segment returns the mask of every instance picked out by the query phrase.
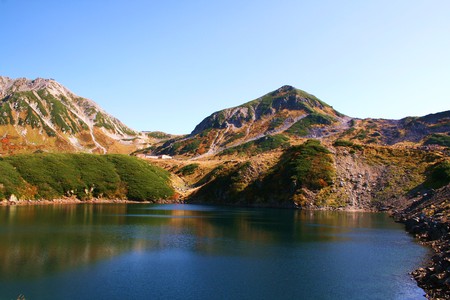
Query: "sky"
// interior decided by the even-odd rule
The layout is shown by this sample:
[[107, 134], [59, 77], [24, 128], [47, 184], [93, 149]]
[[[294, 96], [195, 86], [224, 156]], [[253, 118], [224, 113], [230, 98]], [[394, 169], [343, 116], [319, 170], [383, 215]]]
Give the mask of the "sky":
[[397, 119], [409, 116], [420, 116], [450, 109], [450, 0], [309, 0], [246, 1], [198, 0], [185, 1], [167, 0], [0, 0], [0, 75], [15, 78], [53, 78], [78, 95], [93, 100], [108, 112], [135, 130], [146, 131], [162, 131], [175, 134], [190, 133], [201, 120], [216, 111], [241, 104], [257, 98], [284, 85], [290, 85], [313, 94], [348, 116]]

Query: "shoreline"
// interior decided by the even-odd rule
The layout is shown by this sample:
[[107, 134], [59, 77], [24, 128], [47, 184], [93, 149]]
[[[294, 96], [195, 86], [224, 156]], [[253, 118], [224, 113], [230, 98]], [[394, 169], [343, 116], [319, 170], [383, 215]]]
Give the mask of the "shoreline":
[[59, 199], [45, 200], [24, 200], [10, 201], [8, 200], [0, 201], [0, 207], [2, 206], [6, 207], [11, 206], [25, 206], [48, 205], [62, 205], [85, 204], [162, 204], [181, 203], [185, 203], [180, 201], [168, 200], [146, 201], [138, 201], [118, 199], [104, 199], [94, 198], [87, 200], [80, 200], [76, 198], [57, 198]]
[[440, 222], [433, 218], [423, 216], [418, 216], [408, 217], [403, 214], [393, 216], [395, 221], [405, 225], [405, 230], [418, 239], [421, 244], [430, 248], [433, 252], [428, 259], [424, 261], [424, 265], [415, 270], [410, 273], [420, 287], [425, 291], [428, 299], [450, 299], [450, 223], [446, 222]]
[[396, 222], [404, 224], [405, 230], [417, 238], [421, 244], [431, 248], [433, 252], [429, 258], [424, 263], [411, 273], [417, 283], [426, 293], [427, 299], [450, 299], [450, 215], [449, 211], [450, 207], [450, 184], [439, 189], [431, 191], [418, 197], [411, 198], [412, 205], [399, 211], [392, 212], [391, 215]]
[[148, 201], [150, 200], [140, 201], [121, 199], [114, 199], [94, 198], [87, 200], [81, 200], [77, 198], [67, 197], [65, 198], [60, 198], [48, 200], [43, 199], [35, 200], [6, 200], [0, 201], [0, 207], [5, 206], [24, 206], [47, 205], [51, 205], [60, 204], [64, 205], [79, 204], [112, 204], [116, 203], [121, 204], [191, 204], [214, 205], [221, 205], [233, 207], [262, 208], [287, 209], [310, 211], [331, 211], [354, 212], [386, 213], [386, 211], [381, 211], [374, 209], [366, 208], [344, 207], [335, 208], [333, 207], [306, 207], [288, 206], [282, 205], [278, 206], [268, 205], [248, 205], [224, 203], [219, 204], [196, 202], [186, 202], [184, 198], [165, 200], [164, 199]]

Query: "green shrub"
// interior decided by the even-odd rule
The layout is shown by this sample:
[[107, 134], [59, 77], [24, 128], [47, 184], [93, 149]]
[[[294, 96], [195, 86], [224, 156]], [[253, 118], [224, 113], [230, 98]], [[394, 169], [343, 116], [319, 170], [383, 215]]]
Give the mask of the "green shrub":
[[339, 140], [335, 140], [333, 144], [334, 147], [351, 147], [355, 144], [352, 142], [347, 140], [337, 139]]
[[283, 124], [285, 120], [286, 119], [277, 117], [272, 119], [269, 125], [268, 130], [273, 130], [277, 128], [282, 125], [283, 125]]
[[200, 140], [196, 139], [193, 140], [187, 144], [181, 149], [180, 154], [182, 154], [190, 152], [196, 152], [198, 149], [200, 145]]
[[120, 196], [120, 191], [117, 190], [120, 185], [121, 180], [115, 169], [115, 165], [108, 161], [106, 156], [97, 155], [79, 154], [77, 158], [77, 165], [80, 171], [80, 175], [82, 184], [82, 190], [77, 192], [77, 196], [80, 198], [89, 196], [89, 192], [85, 192], [92, 190], [91, 194], [95, 197], [102, 197], [111, 198]]
[[265, 152], [279, 148], [285, 148], [290, 147], [289, 138], [281, 134], [276, 135], [269, 135], [261, 138], [257, 140], [248, 142], [225, 150], [220, 153], [222, 155], [231, 155], [236, 153], [243, 154], [251, 155], [255, 155], [259, 153]]
[[94, 126], [101, 127], [102, 127], [109, 130], [114, 130], [114, 127], [109, 120], [107, 120], [105, 116], [100, 112], [97, 112], [96, 116], [94, 120]]
[[274, 149], [288, 147], [289, 145], [289, 138], [281, 134], [277, 134], [279, 135], [267, 136], [266, 136], [262, 138], [255, 141], [255, 144], [258, 150], [258, 152], [264, 152], [269, 151]]
[[8, 198], [13, 194], [19, 197], [23, 195], [21, 191], [25, 188], [25, 182], [15, 168], [6, 161], [0, 161], [0, 199]]
[[208, 183], [198, 190], [194, 195], [195, 198], [200, 198], [203, 202], [224, 203], [236, 203], [237, 199], [235, 197], [244, 190], [247, 184], [246, 179], [246, 174], [251, 168], [250, 162], [243, 162], [245, 163], [240, 163], [230, 168], [224, 168], [220, 166], [216, 168], [206, 175], [201, 184], [208, 182]]
[[169, 179], [169, 173], [163, 169], [150, 165], [144, 161], [140, 160], [135, 157], [120, 155], [106, 155], [108, 160], [114, 163], [116, 170], [125, 186], [127, 190], [127, 198], [131, 200], [148, 200], [163, 199], [171, 197], [174, 193], [172, 188], [168, 185]]
[[424, 145], [431, 145], [433, 144], [448, 147], [450, 147], [450, 137], [449, 135], [439, 134], [432, 134], [424, 143]]
[[341, 139], [338, 139], [334, 141], [333, 144], [334, 147], [347, 147], [352, 148], [355, 150], [362, 150], [363, 148], [363, 146], [356, 144], [350, 141]]
[[[55, 154], [36, 154], [32, 155], [18, 155], [5, 158], [5, 160], [15, 167], [25, 181], [34, 186], [38, 187], [36, 198], [54, 199], [65, 194], [62, 185], [66, 182], [65, 178], [58, 178], [58, 175], [69, 171], [65, 165], [63, 170], [60, 172], [53, 173], [52, 168], [48, 163], [51, 163], [52, 158], [47, 159], [47, 165], [44, 159], [47, 155], [53, 156]], [[59, 164], [60, 167], [63, 167]]]
[[288, 166], [293, 170], [293, 174], [292, 178], [297, 181], [297, 184], [312, 190], [319, 190], [326, 186], [331, 185], [335, 177], [335, 168], [333, 159], [328, 149], [321, 145], [319, 141], [315, 140], [308, 140], [307, 142], [290, 150], [292, 158]]
[[226, 137], [226, 141], [228, 145], [229, 144], [235, 141], [244, 137], [245, 137], [245, 133], [243, 132], [239, 132], [241, 133], [234, 133]]
[[[14, 119], [10, 105], [7, 101], [3, 100], [3, 102], [0, 102], [0, 125], [6, 125], [10, 124], [13, 125], [14, 123]], [[7, 97], [6, 100], [8, 99]]]
[[426, 185], [433, 188], [439, 188], [446, 185], [450, 183], [450, 161], [445, 161], [434, 164], [428, 171], [428, 175], [429, 174], [427, 177]]
[[332, 118], [328, 116], [317, 113], [311, 113], [311, 114], [302, 119], [298, 121], [287, 130], [286, 132], [300, 136], [306, 136], [313, 125], [331, 125], [335, 120]]
[[196, 170], [198, 169], [199, 165], [198, 163], [193, 163], [195, 164], [190, 164], [183, 167], [178, 170], [177, 173], [182, 174], [184, 176], [193, 174], [195, 171]]
[[157, 131], [153, 131], [155, 132], [148, 132], [147, 135], [149, 137], [159, 139], [167, 139], [171, 137], [170, 135], [163, 132]]

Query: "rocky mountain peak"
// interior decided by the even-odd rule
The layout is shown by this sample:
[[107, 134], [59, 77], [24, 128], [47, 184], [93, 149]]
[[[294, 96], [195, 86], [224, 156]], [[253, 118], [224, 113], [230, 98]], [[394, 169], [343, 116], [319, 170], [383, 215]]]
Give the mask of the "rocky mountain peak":
[[45, 89], [50, 89], [53, 93], [58, 94], [62, 94], [66, 96], [72, 93], [67, 89], [59, 83], [52, 79], [38, 78], [32, 80], [25, 78], [21, 78], [13, 79], [8, 77], [0, 76], [0, 96], [4, 97], [5, 96], [16, 92], [37, 91]]
[[293, 91], [296, 89], [292, 86], [288, 85], [284, 85], [273, 92], [275, 94], [284, 93], [292, 91]]
[[280, 134], [296, 137], [311, 137], [328, 135], [338, 128], [345, 127], [348, 122], [348, 118], [314, 96], [306, 92], [289, 85], [285, 85], [258, 98], [238, 106], [218, 111], [207, 117], [198, 124], [187, 138], [179, 141], [169, 141], [155, 151], [159, 153], [168, 153], [173, 155], [189, 153], [203, 155], [210, 155], [241, 144]]

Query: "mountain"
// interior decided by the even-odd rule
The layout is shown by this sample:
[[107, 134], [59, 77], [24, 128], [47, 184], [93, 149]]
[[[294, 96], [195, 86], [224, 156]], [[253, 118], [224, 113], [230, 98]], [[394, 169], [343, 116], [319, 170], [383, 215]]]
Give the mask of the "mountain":
[[400, 206], [397, 202], [411, 194], [429, 189], [429, 174], [439, 165], [448, 166], [450, 139], [450, 110], [420, 117], [408, 117], [398, 120], [352, 118], [342, 114], [314, 96], [291, 86], [284, 86], [259, 98], [236, 107], [215, 112], [200, 122], [188, 136], [173, 137], [141, 152], [147, 153], [176, 155], [178, 160], [159, 162], [159, 165], [178, 176], [178, 191], [190, 202], [206, 202], [238, 205], [284, 207], [323, 207], [365, 209], [395, 208]]
[[350, 118], [338, 112], [331, 107], [314, 96], [291, 86], [286, 85], [259, 98], [239, 106], [215, 112], [198, 124], [189, 136], [171, 140], [167, 142], [155, 150], [156, 153], [164, 153], [174, 155], [180, 154], [193, 155], [200, 155], [215, 154], [226, 149], [248, 142], [258, 140], [265, 137], [271, 137], [281, 133], [285, 133], [292, 137], [325, 136], [343, 128], [347, 128]]
[[115, 118], [107, 113], [91, 100], [77, 96], [59, 83], [52, 79], [38, 78], [34, 80], [29, 80], [24, 78], [14, 79], [6, 77], [0, 77], [0, 120], [1, 154], [39, 151], [39, 150], [68, 152], [117, 153], [128, 153], [136, 149], [142, 141], [139, 133], [131, 129]]
[[306, 138], [315, 138], [331, 143], [337, 139], [346, 139], [358, 144], [393, 145], [423, 146], [434, 145], [446, 147], [450, 146], [450, 111], [433, 114], [422, 117], [407, 117], [401, 120], [369, 119], [352, 118], [344, 115], [314, 96], [291, 86], [286, 85], [259, 98], [236, 107], [226, 109], [213, 113], [198, 124], [190, 135], [172, 138], [157, 146], [146, 151], [156, 154], [180, 155], [199, 158], [219, 154], [226, 155], [240, 153], [255, 154], [297, 143]]

